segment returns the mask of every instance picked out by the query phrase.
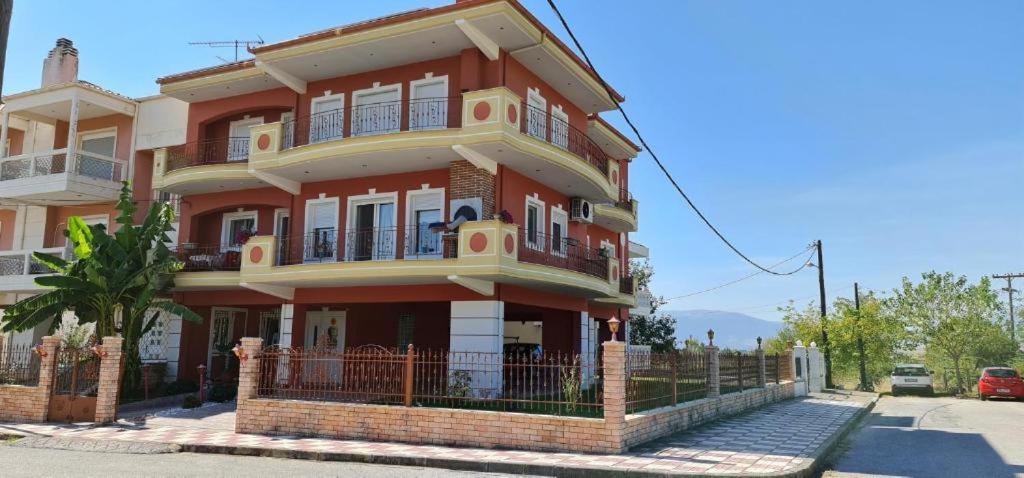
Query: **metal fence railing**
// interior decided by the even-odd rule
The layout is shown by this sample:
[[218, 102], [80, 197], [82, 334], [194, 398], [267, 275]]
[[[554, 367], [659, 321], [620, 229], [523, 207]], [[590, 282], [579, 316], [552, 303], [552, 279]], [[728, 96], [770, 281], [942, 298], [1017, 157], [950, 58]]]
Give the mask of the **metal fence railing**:
[[766, 382], [778, 384], [781, 380], [782, 376], [782, 372], [783, 360], [779, 354], [765, 354], [765, 360]]
[[708, 372], [706, 353], [702, 351], [694, 351], [684, 350], [665, 353], [651, 353], [644, 351], [628, 350], [626, 356], [626, 411], [630, 413], [681, 403], [706, 397]]
[[4, 347], [0, 340], [0, 385], [17, 385], [34, 386], [38, 384], [41, 359], [31, 346], [24, 344], [15, 345], [11, 344]]
[[362, 104], [321, 111], [282, 122], [282, 150], [295, 147], [352, 137], [385, 134], [406, 131], [420, 131], [461, 127], [462, 97], [433, 97]]
[[576, 239], [563, 236], [559, 237], [524, 228], [519, 228], [519, 238], [518, 261], [556, 267], [582, 273], [604, 279], [608, 278], [608, 259], [597, 249], [588, 247]]
[[720, 372], [720, 390], [722, 394], [737, 392], [758, 387], [758, 369], [759, 365], [756, 353], [751, 351], [722, 351], [719, 356]]
[[571, 353], [483, 353], [409, 348], [403, 351], [375, 346], [363, 346], [341, 352], [334, 345], [307, 349], [268, 348], [258, 355], [257, 397], [272, 398], [472, 409], [590, 417], [599, 417], [603, 414], [602, 371], [597, 358]]

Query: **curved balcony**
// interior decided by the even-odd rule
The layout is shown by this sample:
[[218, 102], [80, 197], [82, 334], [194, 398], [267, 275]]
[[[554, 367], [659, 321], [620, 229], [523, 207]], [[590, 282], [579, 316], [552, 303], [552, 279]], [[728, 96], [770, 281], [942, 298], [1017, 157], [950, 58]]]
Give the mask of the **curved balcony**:
[[420, 227], [416, 225], [343, 231], [328, 229], [282, 239], [271, 236], [258, 236], [250, 239], [242, 249], [241, 282], [245, 287], [286, 298], [298, 288], [457, 283], [485, 295], [493, 295], [495, 283], [505, 283], [596, 299], [615, 300], [619, 295], [618, 261], [568, 238], [557, 238], [520, 231], [518, 226], [494, 221], [475, 221], [464, 224], [458, 232]]
[[594, 207], [594, 215], [595, 223], [607, 229], [617, 232], [635, 232], [638, 228], [638, 203], [626, 188], [620, 188], [618, 198], [615, 202], [608, 204], [599, 204]]
[[239, 273], [241, 265], [241, 245], [202, 245], [191, 243], [182, 243], [171, 249], [173, 254], [183, 265], [183, 269], [175, 276], [175, 287], [179, 290], [186, 290], [210, 288], [240, 288], [239, 279]]
[[250, 174], [248, 163], [250, 148], [250, 137], [229, 137], [201, 140], [157, 150], [154, 159], [153, 186], [166, 192], [182, 195], [251, 188], [265, 186], [264, 182]]
[[167, 173], [189, 167], [233, 163], [243, 163], [248, 160], [250, 137], [229, 137], [197, 141], [167, 148], [166, 171]]
[[583, 162], [597, 169], [600, 173], [605, 175], [609, 173], [608, 166], [610, 158], [597, 143], [588, 137], [586, 133], [572, 126], [565, 120], [548, 113], [543, 109], [539, 109], [524, 102], [520, 104], [524, 119], [521, 123], [521, 133], [556, 146], [567, 151]]

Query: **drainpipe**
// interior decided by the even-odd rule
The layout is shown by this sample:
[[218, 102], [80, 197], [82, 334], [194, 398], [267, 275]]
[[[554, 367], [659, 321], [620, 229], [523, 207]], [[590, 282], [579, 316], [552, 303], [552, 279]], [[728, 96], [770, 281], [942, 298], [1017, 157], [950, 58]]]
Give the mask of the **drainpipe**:
[[[140, 103], [135, 102], [135, 108], [133, 116], [132, 128], [132, 132], [128, 162], [126, 174], [122, 179], [126, 179], [133, 183], [134, 177], [134, 163], [136, 155], [136, 148], [138, 132], [139, 116], [139, 111]], [[135, 191], [134, 184], [132, 184], [133, 198], [138, 199], [138, 196]], [[147, 195], [152, 196], [152, 191]]]

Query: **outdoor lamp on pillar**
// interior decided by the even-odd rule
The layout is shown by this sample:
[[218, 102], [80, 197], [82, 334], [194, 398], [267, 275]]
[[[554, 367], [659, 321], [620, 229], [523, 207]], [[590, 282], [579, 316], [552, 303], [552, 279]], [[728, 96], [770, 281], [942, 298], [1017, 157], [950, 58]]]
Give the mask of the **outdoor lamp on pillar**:
[[707, 333], [709, 340], [708, 346], [713, 346], [713, 341], [715, 333], [713, 329], [709, 329]]
[[619, 329], [620, 321], [614, 316], [612, 316], [608, 323], [609, 328], [612, 334], [611, 342], [617, 342], [617, 333]]
[[249, 358], [241, 344], [239, 344], [232, 348], [232, 352], [236, 355], [240, 362], [244, 362]]
[[39, 357], [44, 358], [48, 355], [42, 344], [38, 344], [32, 348], [33, 352], [37, 354]]
[[105, 351], [103, 350], [102, 345], [98, 344], [93, 346], [90, 350], [97, 356], [102, 359], [102, 358], [106, 358], [109, 354]]
[[757, 342], [757, 348], [760, 349], [761, 349], [762, 345], [762, 337], [758, 336], [756, 340]]

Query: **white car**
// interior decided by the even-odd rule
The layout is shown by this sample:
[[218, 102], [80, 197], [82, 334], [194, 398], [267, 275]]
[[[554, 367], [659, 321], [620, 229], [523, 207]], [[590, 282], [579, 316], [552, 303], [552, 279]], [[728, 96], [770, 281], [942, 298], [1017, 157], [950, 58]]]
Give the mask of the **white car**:
[[891, 375], [891, 387], [892, 395], [896, 396], [902, 393], [909, 392], [923, 393], [929, 395], [934, 393], [932, 374], [923, 364], [898, 364], [895, 368]]

